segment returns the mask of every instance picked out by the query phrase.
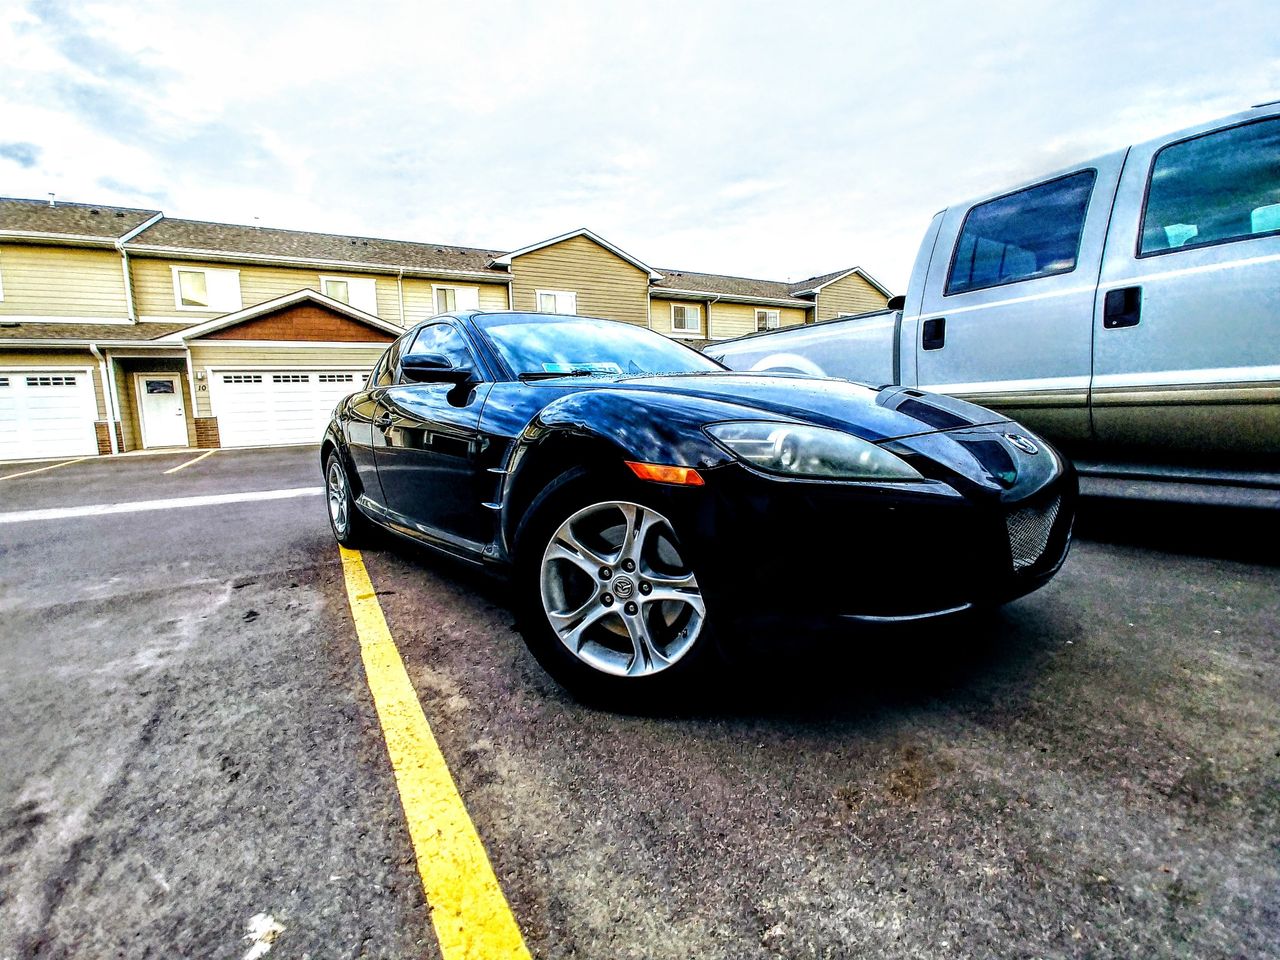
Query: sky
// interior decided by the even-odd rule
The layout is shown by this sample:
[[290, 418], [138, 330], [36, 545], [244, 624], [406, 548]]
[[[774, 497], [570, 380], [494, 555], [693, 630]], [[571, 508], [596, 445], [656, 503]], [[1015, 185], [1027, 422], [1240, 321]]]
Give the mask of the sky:
[[1251, 2], [897, 3], [785, 2], [506, 3], [242, 2], [0, 0], [0, 196], [143, 206], [179, 217], [510, 250], [585, 226], [652, 266], [794, 281], [858, 264], [897, 292], [903, 291], [920, 238], [936, 210], [1180, 127], [1280, 98], [1280, 38], [1274, 0]]

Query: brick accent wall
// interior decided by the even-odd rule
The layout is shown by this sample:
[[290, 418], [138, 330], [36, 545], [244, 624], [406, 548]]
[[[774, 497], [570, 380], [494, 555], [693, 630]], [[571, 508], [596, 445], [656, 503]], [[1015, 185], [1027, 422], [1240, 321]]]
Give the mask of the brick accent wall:
[[217, 417], [212, 416], [208, 417], [198, 417], [194, 418], [195, 435], [197, 448], [220, 448], [220, 438]]
[[254, 340], [340, 342], [389, 342], [395, 338], [385, 331], [371, 327], [324, 307], [311, 304], [300, 304], [205, 335], [204, 340]]
[[109, 423], [101, 420], [94, 423], [95, 432], [98, 455], [104, 456], [112, 454], [110, 439]]

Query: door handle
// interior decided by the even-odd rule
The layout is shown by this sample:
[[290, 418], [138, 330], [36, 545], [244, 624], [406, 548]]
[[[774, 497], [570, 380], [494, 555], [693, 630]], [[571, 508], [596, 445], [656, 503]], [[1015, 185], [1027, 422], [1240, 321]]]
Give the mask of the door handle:
[[1142, 288], [1138, 286], [1110, 290], [1105, 294], [1103, 320], [1104, 328], [1109, 329], [1136, 326], [1140, 321], [1142, 294]]
[[394, 421], [394, 418], [390, 415], [384, 415], [375, 418], [373, 422], [375, 426], [384, 429], [390, 427]]
[[939, 317], [924, 321], [922, 327], [922, 346], [924, 350], [934, 350], [942, 348], [945, 344], [946, 319]]

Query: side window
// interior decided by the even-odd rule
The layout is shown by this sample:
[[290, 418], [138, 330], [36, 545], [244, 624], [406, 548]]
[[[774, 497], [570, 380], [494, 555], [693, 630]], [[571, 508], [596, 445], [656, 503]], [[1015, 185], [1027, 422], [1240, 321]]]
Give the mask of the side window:
[[945, 291], [947, 296], [1036, 278], [1071, 272], [1076, 266], [1085, 217], [1097, 174], [1089, 169], [974, 206], [966, 216], [953, 257]]
[[395, 373], [398, 363], [399, 355], [406, 339], [402, 338], [393, 343], [389, 349], [385, 352], [370, 375], [368, 388], [391, 386], [394, 382]]
[[1161, 148], [1153, 160], [1143, 217], [1140, 256], [1155, 255], [1178, 249], [1205, 246], [1280, 232], [1280, 119], [1269, 119], [1207, 134]]
[[471, 351], [464, 337], [451, 323], [437, 323], [421, 328], [409, 352], [413, 354], [439, 354], [445, 356], [456, 368], [474, 368], [475, 364]]

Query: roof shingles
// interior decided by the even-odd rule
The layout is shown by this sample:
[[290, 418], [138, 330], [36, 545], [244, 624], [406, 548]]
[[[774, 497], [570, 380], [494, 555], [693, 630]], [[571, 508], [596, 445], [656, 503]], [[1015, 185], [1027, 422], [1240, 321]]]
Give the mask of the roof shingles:
[[48, 202], [26, 199], [0, 198], [0, 230], [22, 233], [76, 236], [107, 240], [118, 239], [155, 216], [161, 211], [85, 204], [57, 202], [51, 206]]

